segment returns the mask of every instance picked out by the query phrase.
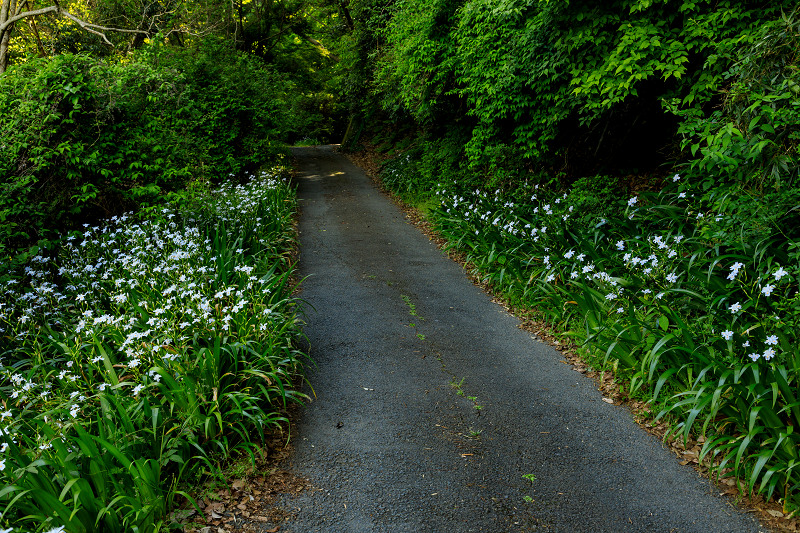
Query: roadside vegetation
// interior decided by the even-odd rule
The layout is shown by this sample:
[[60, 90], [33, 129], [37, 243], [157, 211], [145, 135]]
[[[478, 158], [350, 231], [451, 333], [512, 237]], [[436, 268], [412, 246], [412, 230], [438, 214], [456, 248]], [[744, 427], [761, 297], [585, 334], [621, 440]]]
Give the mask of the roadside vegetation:
[[[0, 130], [0, 532], [156, 531], [181, 528], [173, 510], [194, 505], [196, 490], [233, 460], [257, 462], [275, 432], [288, 431], [286, 408], [306, 398], [299, 391], [307, 358], [300, 349], [302, 305], [295, 297], [295, 193], [290, 181], [285, 143], [325, 130], [314, 104], [325, 100], [308, 72], [288, 73], [287, 64], [305, 59], [310, 66], [321, 53], [297, 46], [288, 27], [265, 48], [253, 50], [260, 35], [252, 14], [240, 13], [236, 23], [220, 6], [197, 2], [190, 11], [131, 4], [63, 2], [51, 14], [22, 17], [2, 39], [11, 13], [27, 10], [27, 3], [0, 1]], [[65, 11], [100, 26], [124, 26], [136, 33], [108, 32], [107, 39], [74, 26]], [[283, 50], [280, 63], [271, 54]]]
[[147, 214], [126, 214], [71, 233], [55, 251], [38, 253], [20, 270], [4, 271], [0, 308], [0, 332], [5, 340], [0, 362], [3, 403], [0, 415], [0, 524], [8, 531], [35, 531], [63, 528], [67, 531], [123, 530], [156, 531], [170, 525], [167, 516], [178, 495], [193, 500], [183, 487], [212, 472], [231, 454], [257, 454], [265, 433], [281, 427], [287, 402], [303, 401], [297, 390], [305, 358], [295, 344], [299, 336], [298, 304], [291, 294], [294, 200], [283, 169], [276, 168], [253, 175], [246, 185], [225, 184], [182, 205], [169, 205]]
[[668, 438], [700, 440], [699, 458], [717, 477], [734, 477], [743, 493], [756, 493], [781, 502], [788, 517], [800, 507], [799, 442], [795, 429], [800, 422], [799, 269], [798, 181], [800, 105], [800, 14], [790, 2], [610, 2], [602, 6], [577, 2], [492, 3], [481, 0], [455, 1], [395, 2], [390, 18], [372, 21], [381, 29], [369, 33], [381, 52], [368, 57], [362, 74], [374, 100], [352, 103], [358, 117], [377, 125], [365, 135], [353, 127], [344, 147], [357, 151], [366, 145], [382, 157], [381, 178], [385, 186], [424, 211], [448, 244], [462, 252], [478, 278], [579, 345], [592, 367], [615, 371], [631, 397], [647, 402], [653, 417], [669, 422]]

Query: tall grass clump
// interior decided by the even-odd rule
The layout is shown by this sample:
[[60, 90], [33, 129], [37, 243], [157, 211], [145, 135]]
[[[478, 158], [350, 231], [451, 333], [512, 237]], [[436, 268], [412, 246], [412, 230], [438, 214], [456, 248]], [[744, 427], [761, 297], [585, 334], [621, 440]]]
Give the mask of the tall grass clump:
[[177, 487], [215, 468], [219, 458], [236, 450], [253, 454], [265, 432], [284, 422], [283, 407], [304, 397], [294, 389], [304, 359], [297, 347], [299, 306], [291, 295], [294, 195], [278, 170], [263, 172], [244, 185], [227, 184], [198, 198], [142, 215], [124, 215], [71, 234], [60, 247], [38, 253], [21, 272], [2, 272], [0, 296], [0, 464], [0, 528], [9, 531], [158, 531], [170, 526], [166, 516], [177, 495], [189, 496]]
[[[502, 191], [463, 191], [452, 185], [439, 185], [440, 207], [433, 211], [434, 222], [451, 244], [465, 252], [481, 278], [507, 294], [513, 302], [535, 309], [590, 350], [597, 362], [612, 364], [629, 379], [630, 394], [648, 397], [663, 408], [658, 416], [672, 415], [671, 434], [685, 438], [692, 434], [706, 436], [700, 458], [707, 458], [718, 475], [736, 475], [747, 490], [783, 498], [787, 509], [798, 506], [800, 437], [794, 430], [800, 423], [800, 352], [797, 333], [800, 329], [800, 294], [797, 289], [799, 246], [778, 228], [742, 226], [736, 213], [710, 210], [705, 199], [677, 174], [660, 191], [641, 193], [611, 205], [607, 215], [590, 221], [571, 202], [581, 191], [556, 194], [534, 188], [529, 198], [505, 197]], [[730, 233], [735, 224], [740, 233]]]

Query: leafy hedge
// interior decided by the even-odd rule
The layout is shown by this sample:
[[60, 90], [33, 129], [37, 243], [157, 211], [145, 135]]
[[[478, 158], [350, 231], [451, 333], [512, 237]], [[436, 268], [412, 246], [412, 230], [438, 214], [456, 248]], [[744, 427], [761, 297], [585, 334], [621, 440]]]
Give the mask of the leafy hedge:
[[0, 256], [11, 253], [11, 248], [54, 236], [59, 231], [72, 228], [78, 221], [95, 220], [121, 213], [137, 205], [158, 203], [165, 195], [183, 190], [189, 183], [201, 183], [231, 174], [239, 175], [277, 157], [282, 133], [291, 121], [283, 101], [287, 87], [263, 62], [245, 54], [237, 53], [223, 45], [206, 40], [197, 50], [168, 48], [155, 44], [115, 64], [87, 56], [66, 54], [16, 65], [0, 78], [0, 186]]
[[[720, 104], [722, 91], [730, 90], [732, 69], [742, 52], [759, 39], [763, 28], [795, 9], [795, 2], [680, 0], [616, 0], [608, 2], [563, 2], [514, 0], [500, 3], [484, 0], [405, 0], [394, 3], [389, 21], [374, 33], [384, 39], [377, 51], [373, 83], [377, 103], [394, 117], [405, 111], [424, 131], [438, 135], [449, 126], [462, 122], [469, 131], [464, 154], [473, 167], [495, 170], [507, 166], [510, 158], [523, 171], [547, 168], [563, 174], [568, 181], [591, 173], [654, 170], [680, 148], [674, 138], [678, 125], [691, 116], [708, 118]], [[751, 53], [750, 71], [760, 64]]]

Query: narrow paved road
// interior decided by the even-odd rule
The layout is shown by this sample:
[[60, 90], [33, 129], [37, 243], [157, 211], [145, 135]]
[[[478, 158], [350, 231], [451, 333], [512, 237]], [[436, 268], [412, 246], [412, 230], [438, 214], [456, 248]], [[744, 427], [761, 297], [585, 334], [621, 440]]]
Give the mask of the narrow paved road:
[[508, 532], [512, 531], [595, 532], [756, 532], [759, 524], [714, 495], [712, 487], [688, 467], [682, 467], [660, 442], [637, 427], [626, 409], [604, 403], [592, 381], [573, 371], [556, 351], [518, 328], [519, 322], [468, 281], [461, 267], [445, 257], [354, 165], [329, 147], [295, 149], [299, 170], [300, 221], [302, 294], [309, 305], [306, 331], [317, 366], [309, 378], [317, 395], [298, 424], [291, 469], [310, 480], [315, 489], [284, 501], [284, 507], [297, 509], [297, 518], [281, 527], [283, 532]]

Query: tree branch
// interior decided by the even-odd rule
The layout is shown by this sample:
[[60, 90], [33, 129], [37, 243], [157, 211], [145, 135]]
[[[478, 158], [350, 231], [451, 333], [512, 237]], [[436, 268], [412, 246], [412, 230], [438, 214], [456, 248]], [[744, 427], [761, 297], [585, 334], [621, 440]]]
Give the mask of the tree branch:
[[9, 18], [0, 25], [0, 33], [4, 32], [6, 28], [10, 26], [17, 21], [30, 16], [35, 16], [49, 13], [54, 12], [59, 12], [60, 8], [57, 6], [49, 6], [49, 7], [23, 12], [17, 15], [13, 16]]
[[84, 21], [62, 8], [57, 2], [56, 5], [51, 6], [34, 10], [26, 11], [12, 17], [0, 24], [0, 34], [17, 21], [28, 17], [52, 13], [56, 13], [75, 22], [79, 26], [86, 31], [97, 35], [103, 38], [104, 42], [110, 45], [112, 44], [101, 31], [111, 31], [123, 33], [135, 33], [149, 35], [148, 31], [142, 30], [133, 30], [118, 28], [101, 26]]

